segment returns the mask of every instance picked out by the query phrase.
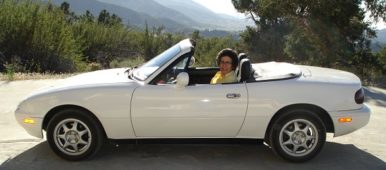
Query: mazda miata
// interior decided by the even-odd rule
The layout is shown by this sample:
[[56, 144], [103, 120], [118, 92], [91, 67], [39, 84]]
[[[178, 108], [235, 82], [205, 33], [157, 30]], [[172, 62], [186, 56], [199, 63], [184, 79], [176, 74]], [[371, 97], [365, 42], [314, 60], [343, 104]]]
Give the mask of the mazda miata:
[[238, 82], [211, 85], [210, 80], [219, 69], [218, 67], [195, 67], [195, 42], [186, 38], [139, 67], [102, 70], [80, 74], [63, 80], [59, 80], [57, 84], [35, 92], [24, 99], [18, 106], [15, 112], [16, 120], [30, 135], [41, 138], [45, 135], [49, 145], [56, 154], [65, 159], [72, 160], [81, 160], [95, 155], [106, 140], [126, 139], [185, 138], [232, 138], [263, 139], [273, 152], [286, 160], [298, 162], [309, 160], [318, 154], [326, 140], [326, 133], [333, 133], [335, 137], [350, 133], [368, 124], [371, 111], [364, 101], [364, 92], [359, 78], [354, 74], [340, 70], [278, 62], [251, 63], [247, 55], [239, 55], [239, 64], [236, 70]]

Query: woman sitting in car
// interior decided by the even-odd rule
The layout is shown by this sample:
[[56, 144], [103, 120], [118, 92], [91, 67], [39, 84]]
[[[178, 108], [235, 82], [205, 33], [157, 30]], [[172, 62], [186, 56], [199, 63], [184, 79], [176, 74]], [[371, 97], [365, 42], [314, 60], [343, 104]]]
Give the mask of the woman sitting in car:
[[229, 48], [228, 48], [221, 50], [216, 57], [217, 63], [220, 69], [211, 80], [210, 84], [229, 83], [237, 82], [237, 78], [234, 71], [238, 65], [238, 60], [237, 53], [233, 50]]

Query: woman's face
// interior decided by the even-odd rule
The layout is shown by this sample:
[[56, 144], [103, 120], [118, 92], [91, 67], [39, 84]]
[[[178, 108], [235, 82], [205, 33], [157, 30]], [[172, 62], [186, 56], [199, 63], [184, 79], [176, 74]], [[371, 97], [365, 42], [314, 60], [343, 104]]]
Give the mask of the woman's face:
[[224, 56], [220, 58], [220, 64], [219, 62], [220, 66], [219, 64], [220, 70], [222, 75], [224, 75], [232, 71], [232, 59], [228, 56]]

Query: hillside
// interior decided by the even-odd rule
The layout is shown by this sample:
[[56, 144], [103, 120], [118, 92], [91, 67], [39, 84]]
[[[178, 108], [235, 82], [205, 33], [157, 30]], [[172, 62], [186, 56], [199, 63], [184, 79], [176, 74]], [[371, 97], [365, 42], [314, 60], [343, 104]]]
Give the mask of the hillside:
[[107, 4], [111, 4], [123, 7], [137, 12], [149, 15], [157, 19], [168, 19], [181, 24], [186, 25], [191, 27], [195, 25], [201, 25], [187, 16], [179, 12], [172, 9], [166, 7], [152, 0], [141, 1], [135, 0], [96, 0]]
[[242, 19], [227, 15], [214, 13], [214, 12], [199, 4], [198, 4], [192, 0], [186, 0], [182, 1], [178, 0], [154, 0], [157, 2], [172, 9], [184, 14], [189, 17], [198, 22], [204, 23], [206, 25], [206, 29], [211, 29], [230, 30], [235, 31], [242, 30], [248, 25], [253, 25], [253, 23], [249, 21], [248, 23], [246, 19]]
[[377, 32], [377, 37], [373, 40], [386, 44], [386, 28], [384, 29], [375, 31]]
[[[88, 10], [96, 17], [98, 16], [101, 10], [105, 9], [111, 13], [115, 14], [122, 18], [123, 23], [126, 24], [133, 25], [139, 27], [144, 27], [146, 21], [149, 27], [158, 26], [164, 25], [167, 31], [175, 32], [180, 31], [189, 30], [189, 27], [182, 24], [174, 21], [168, 18], [155, 18], [149, 15], [142, 13], [123, 7], [117, 5], [109, 4], [101, 2], [94, 0], [66, 0], [70, 5], [70, 10], [75, 12], [77, 14], [84, 14]], [[59, 6], [64, 0], [53, 0], [51, 2]]]
[[242, 30], [248, 25], [253, 25], [253, 23], [245, 19], [241, 19], [231, 16], [215, 13], [201, 5], [191, 0], [179, 1], [181, 0], [149, 0], [143, 1], [131, 0], [52, 0], [53, 4], [60, 5], [62, 2], [67, 1], [70, 5], [70, 9], [74, 11], [78, 14], [83, 14], [88, 9], [94, 16], [98, 16], [100, 11], [104, 9], [108, 10], [110, 13], [114, 13], [121, 17], [124, 23], [141, 27], [143, 27], [146, 21], [150, 27], [164, 25], [166, 30], [174, 32], [188, 31], [189, 32], [194, 29], [203, 30], [213, 30], [236, 31]]
[[373, 39], [371, 44], [371, 48], [373, 52], [377, 52], [386, 47], [386, 27], [385, 29], [379, 30], [376, 31], [377, 35], [377, 37]]

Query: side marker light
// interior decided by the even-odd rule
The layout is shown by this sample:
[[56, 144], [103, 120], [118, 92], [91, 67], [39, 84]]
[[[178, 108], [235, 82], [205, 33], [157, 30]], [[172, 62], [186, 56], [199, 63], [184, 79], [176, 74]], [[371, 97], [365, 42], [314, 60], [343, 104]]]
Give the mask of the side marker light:
[[23, 121], [24, 123], [29, 124], [34, 124], [35, 122], [35, 120], [31, 118], [25, 118]]
[[352, 118], [350, 117], [343, 117], [345, 118], [340, 118], [337, 120], [341, 123], [343, 123], [352, 122]]

